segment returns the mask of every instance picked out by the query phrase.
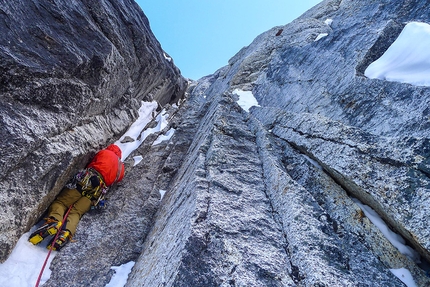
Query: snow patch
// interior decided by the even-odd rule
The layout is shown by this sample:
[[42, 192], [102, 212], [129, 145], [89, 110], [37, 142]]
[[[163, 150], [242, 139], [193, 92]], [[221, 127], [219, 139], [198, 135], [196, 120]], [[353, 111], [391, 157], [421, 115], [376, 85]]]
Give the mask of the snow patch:
[[323, 38], [329, 35], [327, 34], [329, 33], [322, 33], [318, 35], [314, 41], [314, 42], [318, 41]]
[[[48, 239], [36, 246], [27, 241], [29, 236], [38, 226], [34, 226], [30, 231], [22, 235], [8, 259], [4, 263], [0, 264], [0, 286], [17, 287], [34, 287], [37, 280], [49, 250], [45, 249], [49, 241]], [[52, 250], [39, 284], [41, 285], [49, 279], [51, 274], [49, 267], [57, 252]]]
[[239, 96], [238, 104], [246, 111], [249, 112], [249, 109], [253, 106], [255, 106], [260, 107], [252, 92], [253, 91], [244, 91], [239, 89], [235, 89], [233, 92], [233, 94], [235, 94]]
[[369, 78], [400, 82], [420, 86], [430, 86], [430, 25], [425, 23], [416, 22], [412, 22], [406, 25], [396, 40], [380, 58], [371, 64], [365, 71], [365, 76]]
[[[122, 152], [122, 156], [121, 160], [124, 161], [129, 155], [132, 152], [139, 147], [143, 141], [140, 137], [140, 140], [137, 140], [140, 135], [141, 135], [142, 131], [149, 122], [153, 119], [153, 115], [155, 112], [158, 106], [157, 102], [153, 101], [154, 102], [142, 102], [142, 105], [138, 111], [139, 115], [138, 119], [131, 125], [129, 129], [115, 144], [120, 148]], [[135, 140], [133, 142], [121, 143], [122, 140], [127, 136]]]
[[353, 201], [361, 208], [364, 213], [369, 219], [383, 234], [392, 244], [395, 247], [399, 250], [399, 252], [408, 257], [416, 263], [420, 263], [420, 255], [413, 249], [405, 244], [405, 241], [403, 237], [389, 229], [383, 219], [370, 207], [364, 204], [359, 200], [354, 198]]
[[166, 190], [159, 190], [161, 196], [160, 200], [162, 200], [166, 192]]
[[168, 130], [165, 135], [159, 135], [159, 137], [154, 141], [155, 142], [151, 145], [154, 146], [161, 143], [161, 142], [170, 140], [170, 139], [173, 135], [175, 131], [175, 129], [171, 128], [170, 130], [169, 128], [169, 132]]
[[331, 25], [333, 22], [333, 20], [331, 19], [326, 19], [324, 22], [326, 25], [331, 26]]
[[172, 61], [172, 58], [166, 55], [168, 54], [164, 53], [163, 54], [165, 59], [170, 62]]
[[[390, 230], [386, 224], [380, 216], [370, 207], [364, 204], [356, 198], [351, 199], [361, 208], [364, 213], [369, 219], [383, 234], [399, 251], [401, 253], [408, 257], [416, 263], [420, 263], [420, 255], [414, 250], [410, 247], [405, 244], [405, 240], [399, 235]], [[404, 283], [408, 287], [417, 287], [417, 286], [409, 270], [405, 268], [401, 268], [399, 269], [390, 269], [390, 271]]]
[[134, 156], [133, 158], [134, 162], [133, 166], [135, 166], [140, 163], [143, 159], [144, 158], [140, 155], [138, 156]]
[[105, 287], [124, 287], [127, 281], [129, 273], [130, 273], [132, 268], [135, 264], [135, 262], [131, 261], [129, 263], [123, 264], [119, 266], [113, 266], [111, 267], [115, 272], [110, 281]]
[[[154, 133], [159, 132], [165, 128], [168, 124], [167, 120], [169, 116], [164, 109], [157, 117], [156, 120], [157, 124], [156, 127], [152, 128], [145, 129], [145, 126], [153, 119], [153, 115], [158, 105], [156, 102], [149, 103], [145, 102], [142, 102], [142, 106], [139, 110], [139, 118], [134, 122], [130, 128], [115, 144], [119, 146], [122, 152], [122, 156], [121, 160], [124, 161], [132, 152], [138, 148], [149, 135]], [[120, 142], [127, 136], [128, 136], [136, 140], [132, 142], [122, 143]]]
[[307, 161], [317, 168], [321, 170], [323, 170], [322, 166], [316, 161], [307, 156], [308, 155], [303, 154], [303, 155]]
[[390, 269], [391, 272], [398, 278], [408, 287], [417, 287], [416, 283], [415, 283], [411, 274], [409, 270], [404, 268], [399, 268], [401, 269]]

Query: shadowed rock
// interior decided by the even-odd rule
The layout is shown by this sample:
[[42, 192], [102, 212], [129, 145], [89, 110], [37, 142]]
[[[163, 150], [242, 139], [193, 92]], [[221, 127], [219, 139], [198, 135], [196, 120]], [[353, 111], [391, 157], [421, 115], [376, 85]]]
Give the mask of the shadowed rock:
[[64, 184], [76, 170], [83, 167], [94, 152], [119, 136], [135, 118], [141, 100], [156, 100], [162, 106], [170, 102], [175, 102], [182, 97], [186, 83], [175, 66], [164, 58], [162, 49], [150, 30], [148, 20], [134, 1], [33, 1], [7, 1], [0, 4], [0, 98], [0, 135], [2, 139], [0, 150], [0, 170], [2, 185], [0, 189], [0, 242], [3, 247], [0, 252], [0, 261], [4, 260], [21, 234], [32, 226], [42, 214]]

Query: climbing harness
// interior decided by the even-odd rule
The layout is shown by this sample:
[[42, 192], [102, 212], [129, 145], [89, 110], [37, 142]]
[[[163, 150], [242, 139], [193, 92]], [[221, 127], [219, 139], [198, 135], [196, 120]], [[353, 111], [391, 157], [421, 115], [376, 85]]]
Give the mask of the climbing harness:
[[[106, 184], [104, 180], [102, 175], [94, 168], [90, 167], [82, 170], [78, 172], [66, 186], [67, 188], [71, 189], [75, 189], [79, 191], [83, 196], [91, 200], [91, 209], [97, 208], [101, 208], [105, 207], [105, 196], [109, 188]], [[116, 176], [114, 181], [112, 185], [118, 182], [120, 178], [123, 169], [123, 165], [120, 158], [118, 156], [118, 164]]]
[[[99, 196], [98, 196], [95, 201], [93, 197], [92, 205], [91, 209], [100, 209], [105, 207], [106, 205], [106, 201], [105, 196], [108, 190], [108, 188], [103, 181], [103, 178], [97, 171], [93, 170], [97, 174], [99, 178], [101, 183], [103, 183], [103, 187], [101, 188], [101, 192]], [[119, 157], [118, 160], [118, 164], [116, 177], [113, 183], [113, 184], [117, 183], [120, 177], [122, 170], [123, 166], [121, 161]]]
[[[49, 248], [49, 250], [43, 265], [36, 282], [35, 287], [38, 287], [40, 283], [41, 278], [52, 250], [57, 239], [60, 233], [60, 229], [58, 229], [53, 241], [52, 240], [51, 248]], [[68, 209], [64, 216], [60, 226], [59, 228], [64, 225], [64, 223], [66, 220], [73, 206], [73, 203]]]
[[95, 207], [99, 206], [104, 206], [104, 197], [108, 190], [108, 188], [99, 172], [92, 168], [88, 168], [80, 171], [74, 177], [71, 182], [66, 187], [70, 189], [75, 189], [79, 191], [82, 195], [86, 197], [92, 201], [92, 206]]

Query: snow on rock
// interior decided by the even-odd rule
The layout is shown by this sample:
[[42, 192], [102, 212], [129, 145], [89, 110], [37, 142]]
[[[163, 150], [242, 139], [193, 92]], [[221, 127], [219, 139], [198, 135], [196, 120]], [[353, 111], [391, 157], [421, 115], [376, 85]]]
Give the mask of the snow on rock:
[[233, 94], [235, 94], [239, 96], [238, 104], [246, 111], [249, 112], [249, 110], [252, 106], [256, 106], [258, 107], [260, 106], [254, 96], [252, 92], [253, 91], [244, 91], [239, 89], [235, 89], [233, 92]]
[[[48, 253], [46, 246], [49, 240], [47, 240], [36, 246], [28, 242], [28, 236], [34, 231], [36, 227], [33, 227], [30, 231], [22, 235], [8, 259], [2, 264], [0, 264], [0, 286], [17, 287], [34, 287], [41, 270]], [[50, 278], [51, 272], [49, 266], [57, 253], [56, 251], [52, 251], [41, 278], [40, 286]]]
[[166, 192], [166, 190], [162, 190], [160, 189], [159, 191], [161, 196], [160, 200], [162, 200]]
[[354, 198], [353, 201], [358, 205], [373, 224], [378, 227], [378, 228], [391, 243], [403, 254], [408, 257], [416, 263], [420, 263], [420, 255], [414, 250], [410, 247], [406, 245], [404, 238], [391, 230], [380, 216], [370, 207], [362, 203], [357, 199]]
[[139, 155], [140, 156], [135, 156], [133, 157], [134, 161], [133, 167], [134, 166], [135, 166], [140, 163], [143, 159], [143, 157]]
[[104, 287], [124, 287], [127, 282], [127, 279], [130, 272], [135, 263], [136, 262], [131, 261], [129, 263], [123, 264], [119, 266], [114, 266], [110, 268], [116, 271], [115, 272], [115, 273], [108, 284]]
[[408, 269], [403, 268], [399, 268], [401, 269], [390, 269], [391, 272], [397, 277], [408, 287], [417, 287], [417, 286], [411, 274]]
[[[128, 157], [130, 153], [136, 149], [141, 143], [143, 139], [137, 140], [139, 136], [142, 132], [145, 127], [153, 118], [153, 114], [156, 110], [158, 105], [155, 101], [152, 102], [143, 102], [139, 110], [139, 116], [137, 120], [133, 123], [129, 129], [115, 144], [121, 148], [122, 154], [122, 162]], [[127, 136], [135, 140], [133, 142], [129, 142], [123, 143], [123, 141]]]
[[[420, 255], [414, 250], [410, 247], [405, 244], [405, 240], [399, 235], [390, 230], [386, 223], [383, 220], [372, 208], [364, 204], [357, 199], [353, 198], [353, 201], [361, 208], [364, 213], [369, 219], [397, 249], [403, 254], [408, 257], [415, 262], [420, 263]], [[406, 286], [411, 287], [416, 287], [413, 277], [409, 270], [405, 268], [398, 269], [390, 269], [391, 272], [403, 282]]]
[[414, 22], [407, 24], [397, 39], [379, 59], [371, 64], [365, 71], [365, 74], [368, 78], [407, 83], [419, 86], [430, 86], [430, 25], [425, 23]]
[[161, 135], [156, 139], [152, 145], [154, 146], [161, 143], [161, 142], [170, 140], [170, 139], [173, 135], [175, 131], [175, 130], [176, 129], [172, 128], [168, 131], [167, 131], [165, 135]]
[[172, 60], [171, 56], [170, 58], [166, 53], [163, 53], [164, 56], [167, 61], [171, 62]]
[[326, 19], [324, 22], [326, 25], [331, 26], [331, 25], [333, 22], [333, 20], [331, 19]]
[[[153, 119], [153, 114], [157, 107], [157, 102], [142, 102], [142, 106], [139, 110], [139, 117], [132, 125], [129, 129], [115, 144], [119, 146], [122, 152], [122, 156], [121, 160], [123, 161], [135, 150], [136, 150], [149, 135], [162, 130], [169, 124], [167, 120], [169, 116], [164, 109], [156, 118], [157, 126], [152, 128], [145, 129], [146, 125]], [[124, 137], [130, 137], [136, 140], [132, 142], [123, 142]]]
[[321, 170], [323, 170], [322, 166], [319, 163], [312, 159], [308, 156], [303, 154], [303, 157], [310, 163], [317, 168]]
[[327, 34], [329, 33], [322, 33], [318, 35], [314, 41], [316, 41], [314, 42], [318, 41], [323, 38], [329, 35]]

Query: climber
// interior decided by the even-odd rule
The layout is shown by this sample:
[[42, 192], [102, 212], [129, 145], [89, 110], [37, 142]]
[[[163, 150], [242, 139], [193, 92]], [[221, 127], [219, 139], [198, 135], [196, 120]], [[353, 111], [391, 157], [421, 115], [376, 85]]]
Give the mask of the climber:
[[[79, 221], [83, 214], [90, 210], [91, 206], [97, 206], [103, 198], [108, 188], [115, 183], [121, 181], [124, 175], [124, 165], [121, 160], [121, 150], [117, 145], [111, 144], [105, 149], [99, 151], [85, 169], [77, 173], [72, 180], [64, 188], [57, 198], [50, 206], [48, 210], [48, 216], [43, 225], [30, 235], [29, 241], [35, 245], [41, 242], [47, 237], [56, 234], [58, 230], [60, 232], [53, 246], [54, 237], [48, 245], [47, 248], [59, 251], [62, 248], [67, 244], [75, 233]], [[70, 206], [72, 206], [63, 227], [62, 225], [63, 217]]]

